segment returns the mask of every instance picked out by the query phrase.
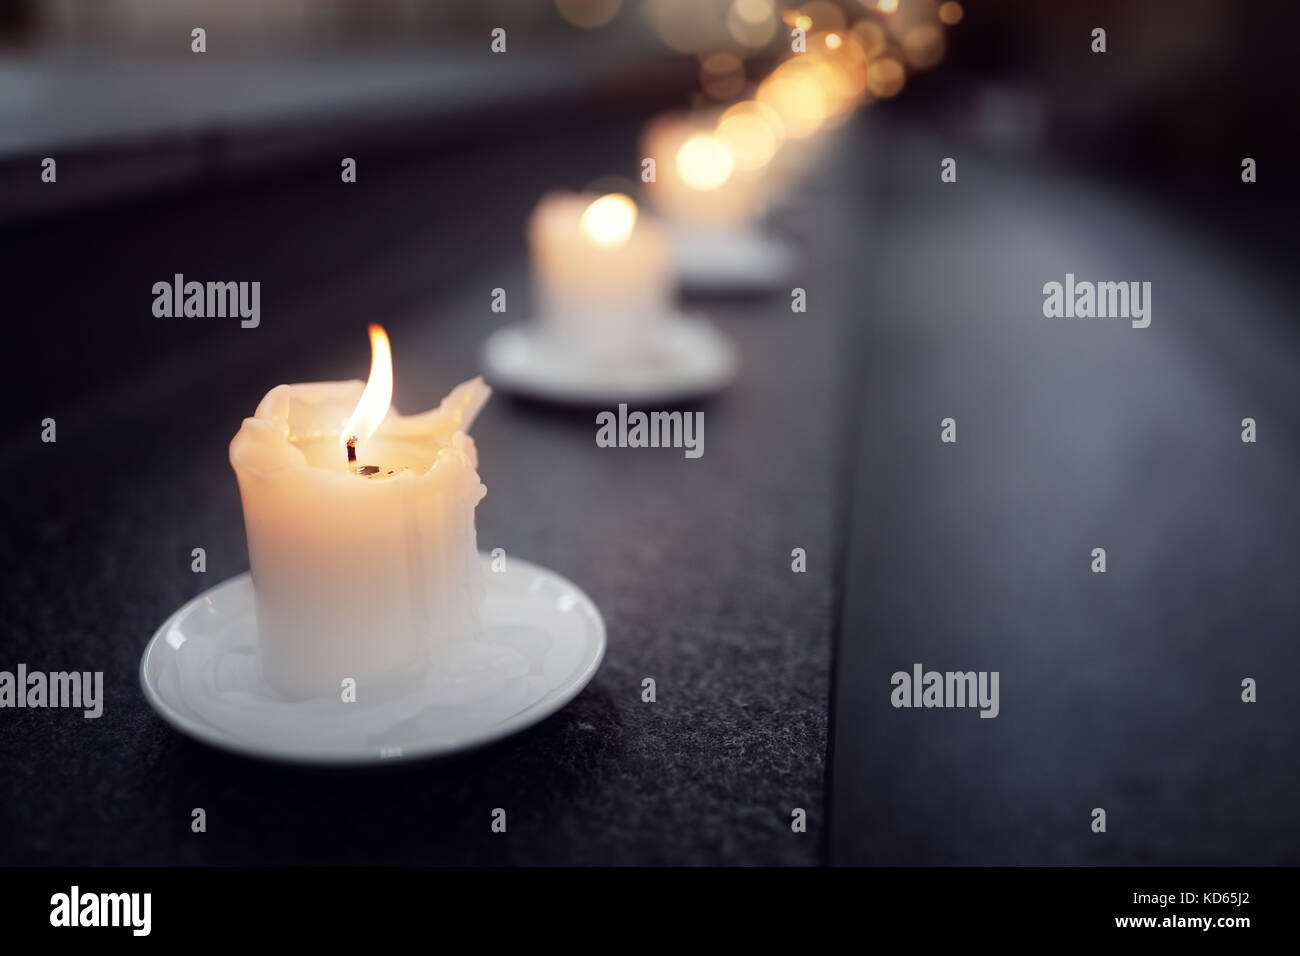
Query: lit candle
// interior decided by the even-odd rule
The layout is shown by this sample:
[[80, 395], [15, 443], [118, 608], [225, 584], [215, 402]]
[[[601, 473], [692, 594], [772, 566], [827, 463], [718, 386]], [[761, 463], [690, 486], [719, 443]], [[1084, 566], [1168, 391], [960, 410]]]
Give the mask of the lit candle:
[[598, 197], [591, 194], [551, 193], [541, 198], [529, 221], [528, 234], [539, 317], [547, 331], [579, 347], [598, 350], [637, 346], [642, 336], [669, 313], [673, 291], [669, 243], [660, 224], [640, 214], [633, 199], [618, 193]]
[[709, 230], [727, 230], [749, 225], [761, 215], [763, 202], [762, 180], [758, 172], [770, 160], [777, 142], [772, 132], [772, 143], [765, 156], [751, 142], [757, 132], [744, 126], [750, 120], [754, 126], [765, 121], [757, 111], [737, 121], [738, 113], [728, 116], [726, 125], [714, 123], [709, 117], [693, 114], [665, 114], [648, 125], [643, 138], [643, 154], [656, 160], [656, 179], [646, 187], [655, 207], [673, 223]]
[[339, 693], [344, 678], [355, 679], [359, 694], [402, 676], [414, 676], [427, 668], [430, 651], [439, 643], [473, 634], [484, 589], [476, 542], [474, 509], [487, 491], [478, 478], [476, 449], [467, 431], [491, 392], [477, 377], [456, 387], [436, 409], [405, 417], [391, 409], [392, 371], [388, 340], [382, 328], [371, 325], [372, 366], [368, 383], [358, 381], [280, 385], [270, 391], [230, 443], [230, 459], [238, 478], [246, 527], [257, 617], [259, 658], [263, 678], [275, 691], [297, 699]]
[[656, 160], [656, 179], [646, 187], [651, 200], [663, 216], [670, 234], [676, 279], [685, 290], [717, 292], [769, 291], [791, 284], [798, 257], [788, 243], [768, 233], [761, 223], [766, 209], [770, 166], [782, 143], [781, 122], [775, 111], [760, 102], [746, 101], [730, 108], [717, 117], [704, 112], [663, 114], [647, 126], [643, 141], [644, 154]]

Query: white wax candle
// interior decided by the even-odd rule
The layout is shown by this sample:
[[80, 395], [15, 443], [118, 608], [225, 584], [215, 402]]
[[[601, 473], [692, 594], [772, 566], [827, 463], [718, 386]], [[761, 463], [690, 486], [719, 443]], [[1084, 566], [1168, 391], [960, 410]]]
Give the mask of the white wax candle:
[[[478, 378], [458, 385], [436, 409], [405, 417], [386, 407], [374, 415], [374, 431], [357, 442], [357, 462], [348, 465], [343, 429], [354, 422], [364, 388], [360, 381], [282, 385], [271, 390], [232, 440], [229, 455], [240, 486], [256, 602], [260, 663], [265, 681], [278, 692], [296, 698], [340, 694], [344, 678], [355, 679], [359, 694], [380, 690], [386, 681], [421, 672], [435, 643], [473, 634], [484, 589], [476, 544], [474, 509], [487, 491], [478, 479], [476, 447], [466, 431], [491, 392]], [[363, 466], [379, 467], [371, 478], [357, 473]]]
[[603, 348], [636, 342], [638, 336], [668, 314], [673, 292], [669, 242], [658, 222], [639, 214], [634, 201], [620, 193], [599, 197], [593, 194], [549, 193], [540, 200], [530, 219], [528, 234], [539, 316], [547, 330], [578, 345]]

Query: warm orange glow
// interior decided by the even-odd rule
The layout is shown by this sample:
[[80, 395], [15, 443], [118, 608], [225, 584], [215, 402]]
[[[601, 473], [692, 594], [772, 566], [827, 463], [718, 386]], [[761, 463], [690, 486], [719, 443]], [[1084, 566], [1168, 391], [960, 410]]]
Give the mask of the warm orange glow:
[[743, 61], [732, 52], [716, 52], [708, 56], [702, 61], [700, 69], [700, 84], [705, 93], [717, 100], [731, 100], [743, 91], [746, 79]]
[[555, 0], [555, 5], [561, 17], [574, 26], [583, 29], [594, 29], [607, 25], [618, 14], [623, 0]]
[[774, 12], [772, 0], [734, 0], [731, 8], [739, 18], [748, 23], [756, 25], [766, 23], [771, 20]]
[[832, 105], [826, 89], [822, 86], [814, 60], [799, 57], [786, 61], [761, 83], [756, 93], [756, 99], [779, 115], [786, 136], [790, 138], [804, 138], [816, 132], [831, 113]]
[[846, 25], [845, 15], [839, 4], [830, 0], [810, 0], [801, 6], [799, 13], [809, 18], [813, 27], [819, 32], [842, 30]]
[[864, 19], [855, 24], [849, 33], [867, 56], [873, 58], [884, 52], [887, 45], [887, 41], [884, 30], [877, 24], [870, 20]]
[[734, 158], [728, 145], [717, 137], [706, 134], [697, 134], [687, 139], [680, 148], [676, 157], [677, 172], [686, 185], [697, 190], [706, 191], [718, 188], [732, 175]]
[[372, 361], [369, 378], [358, 403], [347, 422], [340, 437], [341, 444], [345, 446], [354, 438], [359, 447], [371, 437], [387, 413], [391, 402], [393, 380], [391, 350], [389, 340], [384, 329], [379, 324], [370, 324], [369, 330], [372, 352]]
[[833, 54], [805, 57], [805, 66], [822, 91], [825, 104], [825, 120], [834, 114], [853, 109], [867, 82], [866, 76], [869, 64], [866, 58], [855, 45], [843, 47]]
[[879, 0], [878, 8], [881, 12], [888, 13], [896, 12], [899, 6], [899, 0]]
[[828, 33], [825, 39], [826, 46], [832, 50], [838, 50], [842, 44], [842, 38], [836, 33]]
[[718, 47], [725, 37], [725, 26], [714, 17], [715, 11], [712, 5], [695, 0], [644, 0], [638, 5], [640, 14], [648, 20], [653, 30], [666, 45], [677, 52], [699, 54]]
[[771, 41], [777, 31], [778, 23], [772, 0], [734, 0], [728, 10], [725, 21], [727, 30], [733, 40], [741, 45], [752, 49], [762, 47]]
[[946, 46], [942, 29], [932, 24], [919, 24], [906, 30], [902, 39], [902, 47], [908, 66], [920, 70], [932, 68], [942, 60]]
[[887, 98], [896, 95], [903, 87], [905, 80], [905, 71], [901, 63], [892, 58], [886, 57], [872, 61], [868, 68], [867, 77], [868, 88], [876, 97]]
[[953, 25], [959, 23], [963, 17], [964, 11], [960, 3], [955, 0], [950, 0], [941, 4], [938, 11], [939, 18], [945, 25]]
[[782, 125], [778, 114], [768, 106], [752, 101], [744, 101], [728, 109], [722, 116], [717, 125], [716, 134], [730, 149], [737, 167], [742, 170], [753, 171], [761, 168], [771, 161], [779, 146], [782, 138]]
[[809, 16], [800, 14], [795, 17], [795, 26], [800, 29], [806, 31], [812, 28], [812, 20]]
[[619, 248], [626, 244], [631, 235], [637, 220], [638, 210], [635, 202], [625, 194], [612, 193], [594, 200], [583, 213], [579, 222], [579, 229], [585, 237], [601, 247], [610, 249]]

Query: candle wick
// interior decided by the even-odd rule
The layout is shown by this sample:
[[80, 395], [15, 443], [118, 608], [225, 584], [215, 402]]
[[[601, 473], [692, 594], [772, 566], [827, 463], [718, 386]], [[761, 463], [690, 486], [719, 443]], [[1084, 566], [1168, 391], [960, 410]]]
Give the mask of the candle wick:
[[357, 440], [357, 436], [349, 436], [346, 443], [347, 451], [347, 459], [350, 465], [356, 462], [356, 451], [355, 447]]

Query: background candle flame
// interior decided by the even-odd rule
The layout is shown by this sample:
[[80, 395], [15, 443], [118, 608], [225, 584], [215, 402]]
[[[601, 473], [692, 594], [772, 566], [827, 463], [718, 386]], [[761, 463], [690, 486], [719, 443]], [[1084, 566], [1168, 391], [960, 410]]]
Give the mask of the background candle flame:
[[638, 211], [635, 203], [629, 196], [619, 193], [612, 193], [594, 200], [582, 214], [579, 227], [585, 236], [602, 247], [617, 248], [625, 244], [630, 237], [637, 219]]
[[369, 330], [372, 352], [372, 362], [368, 380], [358, 403], [340, 435], [340, 443], [345, 446], [351, 437], [355, 436], [359, 445], [364, 443], [374, 432], [387, 413], [391, 402], [392, 388], [392, 364], [390, 344], [384, 328], [377, 324], [370, 324]]
[[715, 136], [702, 133], [690, 137], [680, 148], [676, 157], [677, 170], [683, 182], [691, 188], [706, 191], [718, 188], [731, 176], [734, 164], [732, 153], [727, 144]]

